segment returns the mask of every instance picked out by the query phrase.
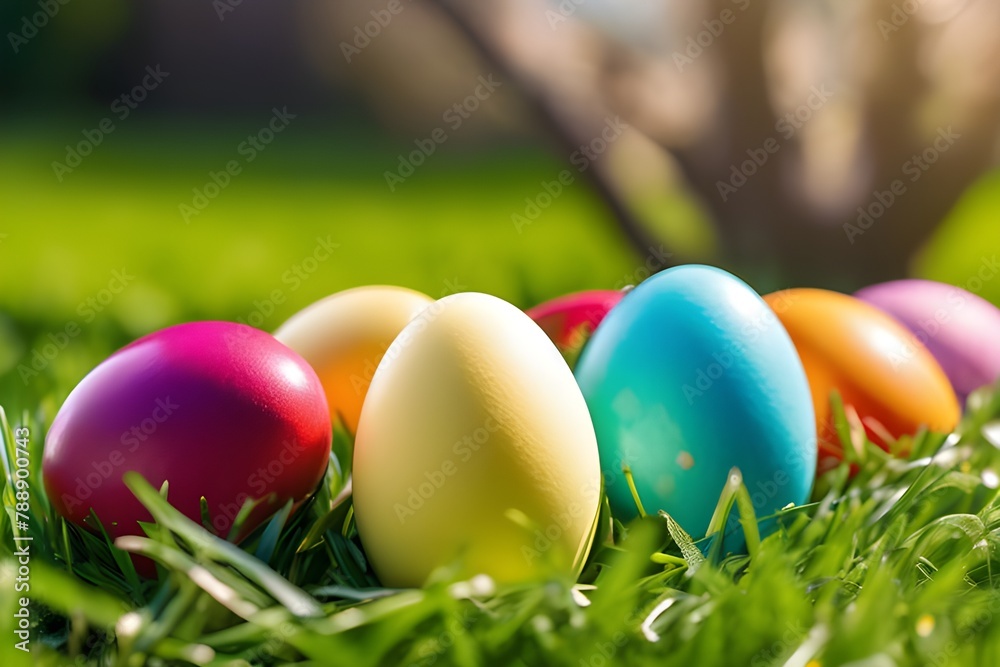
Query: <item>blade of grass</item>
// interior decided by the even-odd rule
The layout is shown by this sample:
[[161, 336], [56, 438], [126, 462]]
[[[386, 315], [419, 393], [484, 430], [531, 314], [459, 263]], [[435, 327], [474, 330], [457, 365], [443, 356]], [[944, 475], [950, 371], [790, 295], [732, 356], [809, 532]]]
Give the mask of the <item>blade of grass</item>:
[[126, 484], [160, 524], [176, 534], [198, 553], [213, 560], [231, 565], [287, 607], [296, 616], [304, 617], [324, 615], [320, 605], [306, 593], [280, 576], [264, 564], [238, 547], [209, 533], [164, 501], [142, 477], [135, 473], [129, 472], [124, 477]]

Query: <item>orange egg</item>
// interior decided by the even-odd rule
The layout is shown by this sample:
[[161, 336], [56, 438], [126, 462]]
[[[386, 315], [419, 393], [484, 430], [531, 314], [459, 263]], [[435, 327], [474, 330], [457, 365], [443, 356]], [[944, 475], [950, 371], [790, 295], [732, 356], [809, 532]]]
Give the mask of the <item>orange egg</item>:
[[316, 370], [326, 395], [332, 420], [338, 421], [352, 433], [356, 433], [361, 410], [373, 375], [387, 349], [403, 328], [433, 300], [424, 294], [402, 287], [376, 285], [353, 288], [336, 293], [310, 305], [292, 316], [274, 332], [274, 337], [302, 356]]
[[820, 289], [799, 288], [780, 291], [764, 297], [788, 331], [802, 360], [810, 386], [815, 410], [819, 450], [819, 471], [831, 468], [842, 458], [842, 446], [832, 425], [830, 393], [837, 389], [845, 404], [856, 411], [872, 441], [887, 449], [886, 439], [914, 433], [923, 425], [934, 431], [951, 431], [962, 416], [959, 403], [946, 375], [932, 355], [910, 332], [888, 315], [868, 304], [848, 295]]

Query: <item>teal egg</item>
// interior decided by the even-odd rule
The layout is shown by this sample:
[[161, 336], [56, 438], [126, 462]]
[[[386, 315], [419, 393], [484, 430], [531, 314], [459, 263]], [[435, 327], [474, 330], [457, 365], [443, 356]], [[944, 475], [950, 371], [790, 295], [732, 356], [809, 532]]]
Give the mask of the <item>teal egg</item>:
[[744, 282], [720, 268], [687, 264], [658, 273], [635, 288], [608, 314], [583, 351], [575, 372], [594, 422], [608, 497], [615, 516], [624, 520], [637, 516], [637, 508], [622, 469], [630, 468], [639, 498], [648, 514], [664, 509], [694, 538], [704, 537], [731, 467], [739, 467], [759, 518], [768, 516], [790, 503], [802, 504], [809, 498], [816, 462], [815, 424], [811, 397], [804, 370], [791, 339], [768, 305]]

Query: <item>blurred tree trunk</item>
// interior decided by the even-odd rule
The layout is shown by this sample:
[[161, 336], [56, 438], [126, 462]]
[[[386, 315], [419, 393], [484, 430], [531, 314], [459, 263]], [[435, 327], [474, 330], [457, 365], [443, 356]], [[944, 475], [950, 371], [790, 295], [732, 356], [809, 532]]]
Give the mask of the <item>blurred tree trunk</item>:
[[[850, 73], [846, 81], [816, 80], [813, 89], [851, 100], [855, 122], [848, 177], [819, 198], [804, 183], [807, 172], [825, 157], [804, 145], [802, 131], [787, 137], [776, 131], [784, 114], [774, 109], [774, 77], [766, 68], [775, 2], [748, 2], [710, 48], [716, 85], [713, 109], [696, 132], [680, 136], [670, 131], [622, 82], [642, 78], [643, 72], [628, 44], [610, 43], [597, 50], [596, 67], [602, 72], [592, 92], [602, 103], [568, 97], [559, 83], [559, 62], [534, 62], [509, 45], [490, 8], [448, 0], [434, 2], [484, 59], [515, 83], [540, 121], [540, 127], [565, 151], [595, 138], [608, 113], [617, 113], [672, 155], [691, 191], [699, 199], [716, 227], [726, 265], [766, 288], [788, 285], [817, 285], [847, 289], [907, 275], [908, 264], [964, 189], [996, 161], [1000, 122], [1000, 49], [995, 39], [982, 40], [978, 60], [959, 59], [962, 68], [981, 67], [980, 85], [951, 98], [953, 112], [933, 114], [935, 104], [941, 107], [942, 76], [925, 76], [928, 49], [942, 41], [928, 43], [929, 28], [915, 19], [893, 29], [879, 22], [892, 15], [893, 3], [887, 0], [870, 1], [852, 29], [873, 43], [871, 60], [858, 64], [849, 44], [835, 44], [839, 71]], [[645, 255], [655, 240], [631, 211], [612, 175], [600, 168], [591, 170], [595, 189], [638, 252]], [[715, 0], [705, 14], [714, 18], [735, 7], [729, 0]], [[779, 146], [760, 164], [746, 162], [761, 153], [770, 137]], [[939, 158], [924, 170], [919, 161], [924, 151]], [[976, 19], [963, 18], [972, 43]], [[745, 164], [745, 184], [733, 172]], [[683, 87], [652, 94], [677, 96]], [[989, 34], [1000, 21], [982, 27]], [[942, 122], [928, 125], [929, 116]]]

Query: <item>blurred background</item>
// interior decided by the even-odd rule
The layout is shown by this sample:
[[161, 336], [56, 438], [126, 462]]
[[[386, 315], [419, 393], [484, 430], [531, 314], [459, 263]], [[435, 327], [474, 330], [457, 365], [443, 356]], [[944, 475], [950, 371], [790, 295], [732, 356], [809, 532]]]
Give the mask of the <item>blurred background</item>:
[[761, 292], [802, 284], [848, 290], [882, 280], [917, 275], [952, 282], [1000, 304], [1000, 171], [1000, 0], [722, 0], [699, 3], [645, 0], [508, 0], [502, 3], [419, 0], [255, 2], [251, 0], [4, 0], [0, 8], [0, 401], [13, 410], [56, 401], [108, 352], [153, 329], [192, 319], [236, 319], [271, 331], [307, 303], [344, 288], [373, 282], [406, 285], [436, 297], [456, 291], [487, 291], [525, 307], [570, 290], [623, 287], [674, 263], [707, 262], [735, 271]]

